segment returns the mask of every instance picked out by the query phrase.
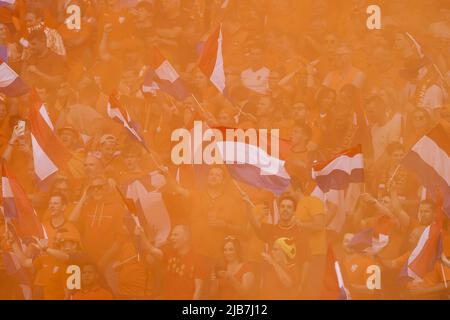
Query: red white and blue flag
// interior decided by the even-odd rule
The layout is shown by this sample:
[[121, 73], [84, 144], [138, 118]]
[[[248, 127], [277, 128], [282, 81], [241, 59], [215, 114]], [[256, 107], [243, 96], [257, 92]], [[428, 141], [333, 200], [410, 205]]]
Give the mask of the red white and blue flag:
[[409, 278], [419, 282], [421, 282], [427, 273], [431, 272], [434, 268], [436, 263], [440, 257], [442, 252], [442, 226], [443, 214], [441, 210], [439, 210], [436, 220], [430, 225], [425, 228], [416, 246], [408, 258], [407, 262], [403, 268], [400, 276], [403, 278]]
[[25, 269], [21, 265], [18, 258], [15, 253], [11, 252], [3, 252], [2, 255], [3, 264], [7, 275], [13, 277], [20, 288], [22, 292], [23, 298], [25, 300], [32, 300], [32, 282], [31, 277]]
[[171, 222], [169, 214], [164, 202], [160, 189], [164, 186], [166, 182], [165, 177], [156, 171], [126, 181], [120, 186], [121, 194], [123, 194], [127, 203], [132, 202], [131, 209], [134, 206], [136, 212], [132, 212], [138, 217], [141, 225], [144, 229], [149, 230], [148, 234], [151, 234], [156, 245], [162, 245], [167, 239], [171, 229]]
[[431, 195], [436, 199], [436, 192], [442, 193], [444, 202], [443, 207], [447, 216], [450, 216], [450, 137], [441, 123], [424, 136], [414, 145], [409, 153], [405, 157], [402, 162], [404, 166], [417, 174], [425, 188], [430, 191]]
[[382, 231], [380, 231], [375, 227], [373, 228], [368, 228], [360, 232], [355, 234], [349, 242], [348, 247], [357, 252], [367, 253], [372, 255], [377, 253], [381, 251], [382, 249], [386, 247], [389, 242], [389, 235]]
[[330, 190], [343, 190], [347, 188], [350, 183], [360, 183], [364, 182], [364, 161], [361, 149], [361, 145], [359, 145], [343, 152], [328, 161], [316, 164], [313, 167], [313, 177], [319, 187], [323, 192], [327, 192]]
[[226, 96], [226, 86], [224, 66], [223, 51], [223, 38], [222, 31], [220, 26], [210, 35], [203, 47], [202, 54], [200, 58], [199, 64], [199, 68], [220, 92]]
[[5, 61], [3, 62], [8, 63], [8, 49], [6, 45], [0, 45], [0, 61]]
[[11, 6], [15, 4], [16, 0], [0, 0], [0, 7], [9, 6]]
[[[255, 128], [253, 139], [238, 139], [239, 133], [245, 134], [243, 129], [229, 128], [222, 127], [210, 128], [203, 125], [203, 122], [194, 122], [194, 130], [193, 128], [194, 141], [199, 141], [198, 137], [204, 137], [212, 135], [216, 137], [213, 144], [218, 153], [218, 158], [226, 167], [231, 177], [236, 180], [255, 187], [267, 190], [277, 195], [281, 194], [287, 190], [291, 179], [285, 168], [285, 162], [282, 157], [285, 156], [288, 144], [289, 143], [279, 138], [279, 132], [273, 131], [268, 131], [263, 134], [258, 133]], [[195, 158], [202, 145], [196, 146], [194, 142], [193, 147], [193, 153]], [[195, 159], [194, 164], [199, 164], [203, 161], [197, 163]], [[221, 135], [222, 139], [216, 138]]]
[[60, 170], [63, 170], [71, 167], [73, 157], [71, 153], [62, 143], [56, 134], [55, 134], [53, 125], [46, 109], [45, 104], [41, 103], [35, 91], [31, 91], [30, 100], [29, 117], [30, 123], [34, 168], [36, 175], [40, 182], [45, 180]]
[[333, 249], [329, 246], [327, 254], [327, 262], [326, 269], [323, 286], [321, 294], [321, 298], [325, 300], [351, 300], [350, 292], [345, 283], [345, 279], [339, 262], [336, 258], [334, 254]]
[[29, 92], [29, 88], [16, 72], [5, 62], [2, 60], [0, 60], [0, 93], [2, 93], [9, 97], [17, 97], [25, 94]]
[[290, 177], [285, 168], [285, 161], [278, 158], [270, 154], [259, 146], [254, 145], [242, 142], [232, 141], [217, 142], [217, 147], [222, 158], [227, 167], [228, 171], [233, 178], [244, 183], [273, 192], [274, 194], [279, 195], [286, 191], [290, 183]]
[[310, 194], [323, 200], [326, 206], [334, 205], [337, 211], [335, 217], [328, 227], [329, 230], [340, 232], [345, 222], [346, 215], [354, 209], [361, 191], [364, 180], [364, 161], [361, 149], [361, 144], [355, 147], [344, 151], [332, 158], [331, 160], [315, 164], [313, 167], [312, 176], [318, 187]]
[[119, 98], [116, 94], [112, 94], [109, 99], [107, 107], [107, 113], [110, 118], [115, 121], [123, 125], [132, 138], [139, 142], [148, 152], [149, 150], [144, 139], [140, 133], [139, 134], [139, 129], [137, 125], [131, 118], [127, 110], [123, 107], [121, 102], [120, 102]]
[[158, 48], [154, 47], [150, 65], [145, 74], [144, 79], [144, 83], [142, 89], [143, 93], [152, 93], [159, 89], [164, 92], [175, 98], [176, 100], [183, 101], [190, 96], [189, 92], [186, 86], [175, 69], [167, 59], [161, 53]]
[[[279, 138], [279, 134], [272, 131], [267, 131], [266, 134], [258, 135], [256, 128], [254, 139], [245, 139], [245, 143], [238, 138], [239, 134], [235, 130], [239, 130], [245, 135], [243, 129], [220, 127], [209, 128], [206, 124], [201, 121], [195, 121], [190, 133], [194, 141], [191, 145], [191, 153], [194, 157], [192, 164], [185, 164], [180, 172], [186, 172], [186, 175], [196, 178], [197, 187], [201, 187], [206, 182], [208, 169], [210, 165], [217, 164], [222, 164], [226, 166], [228, 172], [232, 178], [245, 184], [261, 189], [267, 190], [277, 195], [282, 194], [288, 188], [291, 179], [285, 168], [285, 161], [283, 160], [287, 153], [289, 146], [289, 142]], [[210, 148], [217, 152], [216, 157], [216, 161], [209, 163], [203, 159], [203, 149]], [[227, 133], [230, 130], [234, 133], [231, 135]], [[212, 138], [213, 142], [207, 142]], [[266, 137], [270, 134], [270, 138]], [[180, 171], [178, 169], [177, 176]], [[272, 143], [277, 144], [272, 146]]]
[[15, 229], [17, 236], [21, 238], [28, 237], [36, 237], [40, 239], [43, 239], [47, 237], [44, 229], [38, 218], [30, 200], [28, 198], [26, 193], [12, 173], [3, 161], [2, 166], [2, 197], [5, 217], [7, 221], [11, 222]]

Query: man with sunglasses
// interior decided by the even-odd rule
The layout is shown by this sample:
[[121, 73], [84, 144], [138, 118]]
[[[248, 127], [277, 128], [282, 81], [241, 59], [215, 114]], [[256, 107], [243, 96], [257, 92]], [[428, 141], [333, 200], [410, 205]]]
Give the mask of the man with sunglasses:
[[82, 243], [90, 257], [98, 264], [100, 268], [106, 268], [118, 249], [118, 243], [122, 230], [123, 210], [122, 202], [110, 186], [107, 179], [103, 176], [97, 176], [92, 179], [91, 184], [86, 188], [80, 200], [70, 216], [70, 221], [77, 223], [81, 234]]

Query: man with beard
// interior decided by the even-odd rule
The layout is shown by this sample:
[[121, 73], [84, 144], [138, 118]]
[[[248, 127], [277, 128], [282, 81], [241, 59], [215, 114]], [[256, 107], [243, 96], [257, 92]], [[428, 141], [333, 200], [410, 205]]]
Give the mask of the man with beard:
[[[256, 234], [262, 241], [266, 243], [266, 249], [274, 243], [277, 239], [284, 238], [293, 240], [297, 252], [295, 260], [298, 267], [302, 268], [309, 253], [308, 246], [304, 244], [307, 242], [303, 231], [299, 226], [295, 214], [297, 202], [294, 198], [287, 194], [281, 196], [278, 201], [279, 219], [277, 224], [264, 223], [256, 218], [256, 212], [252, 212], [251, 210], [247, 210], [247, 214]], [[247, 197], [243, 197], [247, 202], [251, 203], [250, 199]], [[255, 211], [262, 207], [257, 206], [252, 210]], [[262, 210], [269, 210], [266, 205]]]

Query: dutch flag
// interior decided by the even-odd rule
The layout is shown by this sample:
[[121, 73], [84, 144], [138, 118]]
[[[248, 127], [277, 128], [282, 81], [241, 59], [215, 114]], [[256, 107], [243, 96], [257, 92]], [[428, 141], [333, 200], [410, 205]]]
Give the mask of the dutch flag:
[[0, 93], [2, 93], [9, 97], [17, 97], [25, 94], [29, 92], [29, 88], [14, 70], [5, 62], [0, 59]]

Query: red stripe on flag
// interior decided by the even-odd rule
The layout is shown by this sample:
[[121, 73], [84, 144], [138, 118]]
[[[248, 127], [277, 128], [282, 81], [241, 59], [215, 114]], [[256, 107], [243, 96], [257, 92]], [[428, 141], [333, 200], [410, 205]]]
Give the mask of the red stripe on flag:
[[[277, 141], [279, 145], [279, 159], [283, 160], [286, 159], [289, 154], [292, 143], [291, 141], [278, 137]], [[234, 127], [214, 126], [210, 128], [220, 130], [225, 141], [227, 137], [226, 133], [228, 129], [231, 130], [246, 130], [246, 129]], [[272, 128], [267, 131], [267, 139], [266, 143], [267, 143], [266, 150], [269, 155], [271, 155], [272, 146], [271, 144], [272, 142], [270, 136]], [[259, 138], [258, 129], [254, 128], [257, 134], [257, 147], [260, 146]], [[244, 142], [251, 144], [248, 140]], [[237, 141], [237, 137], [235, 137], [234, 141]], [[209, 128], [204, 128], [207, 129]]]
[[439, 147], [442, 150], [450, 157], [450, 138], [446, 131], [442, 125], [437, 125], [432, 131], [427, 134], [427, 136], [435, 142]]
[[65, 168], [69, 160], [71, 160], [72, 156], [70, 152], [62, 143], [45, 121], [39, 111], [39, 110], [42, 105], [38, 98], [36, 93], [33, 91], [30, 96], [30, 107], [29, 114], [31, 130], [33, 135], [42, 149], [52, 161], [60, 169]]
[[220, 27], [218, 27], [210, 36], [204, 45], [203, 51], [198, 65], [201, 71], [206, 75], [209, 80], [214, 70], [216, 63], [217, 59], [218, 47], [218, 42], [220, 31]]
[[330, 160], [318, 163], [313, 166], [314, 171], [319, 171], [323, 169], [332, 162], [338, 158], [342, 156], [347, 156], [351, 158], [359, 154], [362, 154], [362, 150], [361, 145], [357, 145], [356, 147], [346, 150], [337, 155]]
[[16, 179], [12, 173], [7, 167], [3, 161], [2, 166], [2, 176], [7, 178], [9, 182], [13, 196], [13, 200], [16, 207], [16, 211], [18, 218], [14, 219], [13, 223], [17, 231], [19, 236], [24, 237], [30, 236], [35, 236], [39, 238], [44, 238], [44, 234], [42, 225], [39, 221], [37, 216], [32, 206], [31, 202], [28, 198], [25, 192]]

